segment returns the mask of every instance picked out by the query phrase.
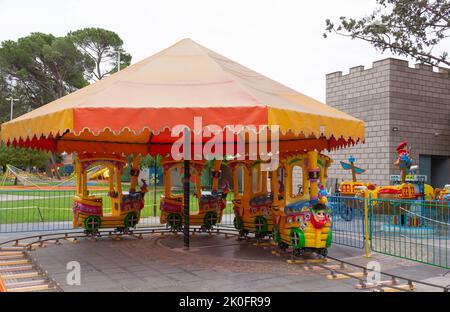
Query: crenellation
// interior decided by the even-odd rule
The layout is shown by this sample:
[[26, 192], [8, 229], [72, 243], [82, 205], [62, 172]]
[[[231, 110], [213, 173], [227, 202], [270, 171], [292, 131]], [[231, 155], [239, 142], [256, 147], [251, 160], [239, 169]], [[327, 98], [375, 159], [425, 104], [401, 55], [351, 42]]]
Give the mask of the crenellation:
[[433, 71], [433, 66], [426, 64], [420, 63], [418, 63], [414, 65], [416, 69], [420, 69], [428, 71]]
[[[398, 173], [392, 164], [396, 156], [395, 149], [398, 143], [406, 139], [410, 142], [418, 156], [424, 154], [431, 155], [450, 156], [450, 116], [444, 113], [450, 111], [450, 73], [444, 69], [435, 72], [432, 67], [418, 65], [412, 68], [407, 61], [391, 58], [373, 62], [373, 67], [366, 69], [362, 66], [352, 67], [346, 75], [341, 74], [331, 80], [327, 74], [327, 104], [366, 121], [366, 136], [365, 143], [346, 149], [331, 153], [337, 164], [352, 154], [356, 157], [359, 165], [367, 169], [367, 175], [361, 175], [376, 183], [387, 183], [389, 174]], [[330, 176], [342, 178], [349, 174], [337, 166], [331, 166], [330, 171]], [[398, 127], [397, 133], [392, 131], [392, 127]], [[450, 183], [450, 172], [448, 181]]]

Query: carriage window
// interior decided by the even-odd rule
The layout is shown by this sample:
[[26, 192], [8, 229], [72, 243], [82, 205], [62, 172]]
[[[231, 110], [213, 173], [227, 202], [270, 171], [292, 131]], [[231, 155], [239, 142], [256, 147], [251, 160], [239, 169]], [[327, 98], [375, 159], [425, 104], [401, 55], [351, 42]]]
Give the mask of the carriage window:
[[262, 175], [260, 169], [259, 171], [259, 166], [254, 166], [252, 169], [252, 192], [254, 193], [258, 193], [262, 191]]
[[303, 195], [303, 168], [297, 165], [292, 168], [292, 196], [294, 197]]
[[201, 186], [201, 190], [204, 191], [211, 191], [212, 189], [212, 182], [213, 178], [212, 177], [212, 172], [210, 167], [206, 166], [202, 169], [201, 174], [201, 181], [200, 179]]
[[272, 192], [271, 185], [271, 179], [272, 173], [273, 172], [269, 171], [267, 173], [267, 190], [270, 194]]
[[174, 195], [179, 194], [183, 194], [183, 187], [182, 178], [183, 168], [181, 167], [172, 167], [170, 170], [170, 175], [171, 193]]
[[244, 187], [245, 171], [243, 167], [244, 166], [238, 166], [236, 169], [236, 173], [235, 173], [237, 176], [238, 188], [237, 186], [238, 195], [243, 195], [244, 191]]

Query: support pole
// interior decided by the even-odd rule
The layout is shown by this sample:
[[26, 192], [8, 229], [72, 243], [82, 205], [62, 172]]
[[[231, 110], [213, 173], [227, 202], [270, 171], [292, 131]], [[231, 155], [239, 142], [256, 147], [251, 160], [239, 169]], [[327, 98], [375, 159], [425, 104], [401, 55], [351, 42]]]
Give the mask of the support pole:
[[183, 145], [184, 171], [183, 187], [184, 191], [184, 207], [183, 211], [184, 217], [184, 226], [183, 230], [184, 234], [184, 249], [188, 250], [190, 245], [189, 241], [190, 219], [190, 167], [191, 149], [190, 130], [187, 128], [184, 129], [183, 140], [184, 138]]
[[157, 157], [159, 156], [155, 156], [154, 159], [154, 177], [153, 194], [153, 208], [154, 216], [156, 216], [156, 212], [157, 204], [156, 202], [157, 198], [156, 199], [157, 191]]
[[369, 229], [369, 209], [368, 205], [369, 200], [371, 203], [371, 195], [367, 196], [367, 190], [365, 190], [364, 197], [363, 196], [364, 218], [364, 229], [365, 249], [365, 257], [369, 257], [369, 240], [370, 236]]
[[184, 160], [184, 181], [183, 185], [184, 191], [184, 208], [183, 212], [184, 216], [184, 247], [185, 249], [189, 249], [189, 241], [190, 219], [190, 180], [189, 182], [190, 176], [190, 161], [188, 160]]

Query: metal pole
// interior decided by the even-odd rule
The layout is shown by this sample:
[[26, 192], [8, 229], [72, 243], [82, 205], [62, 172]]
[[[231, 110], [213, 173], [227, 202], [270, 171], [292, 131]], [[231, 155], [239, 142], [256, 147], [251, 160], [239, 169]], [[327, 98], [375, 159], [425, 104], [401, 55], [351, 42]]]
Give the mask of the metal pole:
[[157, 156], [155, 156], [154, 159], [154, 181], [153, 198], [154, 202], [153, 206], [154, 212], [154, 216], [156, 216], [156, 201], [157, 185], [156, 187], [157, 181]]
[[183, 181], [184, 197], [184, 207], [183, 211], [184, 217], [184, 226], [183, 230], [184, 234], [184, 249], [188, 250], [190, 245], [189, 241], [190, 221], [190, 155], [191, 157], [190, 148], [190, 132], [188, 128], [185, 128], [183, 137], [184, 137], [183, 151], [184, 165], [184, 177]]
[[14, 119], [13, 118], [13, 109], [14, 101], [19, 101], [19, 99], [16, 99], [12, 97], [7, 98], [5, 99], [10, 101], [10, 120]]
[[190, 219], [190, 185], [190, 160], [184, 160], [184, 212], [183, 210], [184, 216], [184, 247], [185, 249], [189, 249], [189, 245], [190, 245], [189, 241]]
[[368, 208], [369, 202], [368, 204], [369, 200], [371, 205], [371, 195], [367, 196], [367, 189], [363, 197], [364, 218], [364, 229], [365, 249], [365, 256], [369, 258], [369, 234], [370, 236], [369, 229], [369, 206]]

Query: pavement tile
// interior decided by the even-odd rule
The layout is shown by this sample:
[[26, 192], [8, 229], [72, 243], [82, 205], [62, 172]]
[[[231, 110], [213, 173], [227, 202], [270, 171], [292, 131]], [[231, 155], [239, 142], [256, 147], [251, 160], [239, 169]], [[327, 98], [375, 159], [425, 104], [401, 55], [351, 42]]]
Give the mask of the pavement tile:
[[[324, 276], [327, 272], [304, 271], [300, 266], [288, 266], [283, 259], [273, 257], [268, 250], [242, 244], [235, 244], [230, 240], [225, 240], [221, 237], [216, 236], [196, 238], [194, 246], [208, 245], [217, 247], [193, 249], [189, 252], [175, 251], [169, 247], [182, 247], [182, 236], [172, 237], [167, 234], [166, 238], [155, 243], [157, 237], [147, 237], [141, 240], [129, 239], [114, 241], [108, 238], [101, 238], [97, 241], [81, 240], [79, 244], [49, 245], [45, 248], [32, 251], [41, 265], [66, 291], [227, 291], [235, 292], [252, 291], [358, 291], [353, 287], [357, 280], [341, 280], [329, 281]], [[371, 258], [363, 258], [363, 250], [335, 245], [330, 249], [330, 255], [363, 265], [372, 260], [380, 261], [386, 269], [399, 274], [411, 276], [435, 282], [447, 283], [443, 274], [445, 270], [402, 260], [374, 253]], [[66, 263], [73, 260], [80, 262], [82, 269], [82, 286], [66, 286]]]

